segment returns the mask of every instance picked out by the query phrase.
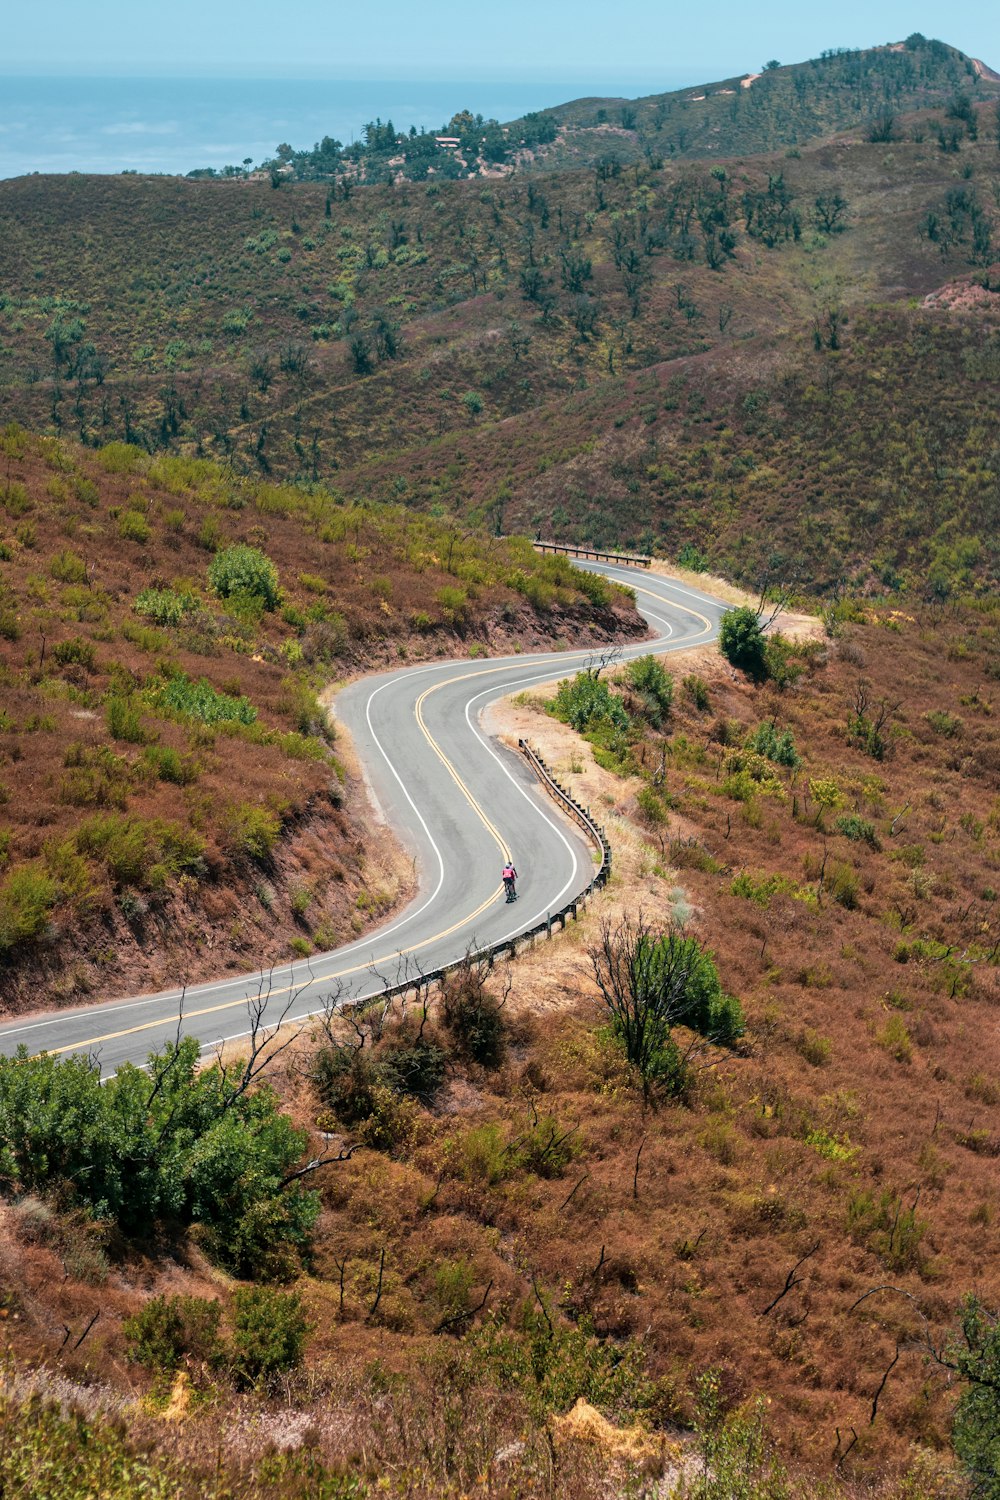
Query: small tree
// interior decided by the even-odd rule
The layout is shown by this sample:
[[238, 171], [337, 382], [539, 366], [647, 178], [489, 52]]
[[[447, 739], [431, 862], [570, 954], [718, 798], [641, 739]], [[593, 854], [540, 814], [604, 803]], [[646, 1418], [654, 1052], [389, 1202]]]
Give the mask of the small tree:
[[262, 601], [265, 609], [274, 610], [280, 602], [280, 594], [278, 574], [275, 564], [259, 549], [243, 544], [238, 544], [216, 553], [208, 570], [209, 584], [220, 598], [248, 597]]
[[659, 728], [670, 713], [673, 694], [673, 680], [658, 659], [651, 654], [630, 661], [625, 670], [625, 677], [629, 686], [642, 701], [646, 714], [654, 728]]
[[[729, 1046], [743, 1033], [743, 1014], [738, 1002], [723, 991], [714, 959], [694, 938], [675, 931], [657, 938], [641, 915], [624, 917], [617, 926], [605, 920], [600, 940], [589, 952], [595, 984], [611, 1016], [612, 1028], [642, 1079], [647, 1096], [653, 1086], [660, 1086], [670, 1093], [680, 1093], [687, 1083], [689, 1058], [706, 1040]], [[694, 1041], [682, 1053], [672, 1032], [682, 1025], [703, 1042]]]
[[759, 613], [750, 606], [740, 606], [724, 612], [720, 623], [719, 644], [721, 652], [732, 665], [744, 671], [756, 681], [762, 681], [767, 677], [766, 644], [763, 624]]

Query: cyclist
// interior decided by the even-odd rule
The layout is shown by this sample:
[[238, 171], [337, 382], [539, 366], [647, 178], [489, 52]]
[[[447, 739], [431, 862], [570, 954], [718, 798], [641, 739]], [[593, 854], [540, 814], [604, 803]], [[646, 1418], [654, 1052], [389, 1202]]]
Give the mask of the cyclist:
[[507, 904], [516, 900], [516, 889], [515, 884], [517, 877], [517, 871], [510, 859], [503, 867], [502, 878], [506, 893], [506, 898]]

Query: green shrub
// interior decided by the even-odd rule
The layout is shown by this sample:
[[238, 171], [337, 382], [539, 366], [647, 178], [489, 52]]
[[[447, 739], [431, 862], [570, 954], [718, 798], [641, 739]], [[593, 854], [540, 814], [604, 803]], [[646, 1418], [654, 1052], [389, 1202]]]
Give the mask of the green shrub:
[[908, 1028], [900, 1015], [894, 1014], [889, 1016], [876, 1037], [878, 1044], [898, 1062], [908, 1064], [912, 1061], [913, 1046]]
[[463, 588], [451, 585], [447, 585], [438, 589], [435, 598], [447, 622], [461, 624], [467, 612], [469, 599], [467, 591]]
[[561, 1176], [577, 1149], [573, 1130], [562, 1128], [552, 1115], [542, 1115], [535, 1120], [530, 1130], [515, 1141], [510, 1149], [518, 1166], [541, 1177], [549, 1179]]
[[621, 698], [613, 693], [607, 682], [590, 672], [584, 671], [572, 678], [561, 681], [551, 708], [553, 714], [578, 732], [583, 732], [603, 723], [624, 731], [630, 727], [630, 719]]
[[265, 1287], [251, 1287], [238, 1290], [234, 1297], [232, 1353], [232, 1370], [241, 1383], [249, 1387], [265, 1386], [276, 1377], [301, 1365], [309, 1326], [298, 1294]]
[[966, 1469], [973, 1492], [987, 1500], [995, 1500], [1000, 1491], [1000, 1319], [972, 1294], [962, 1302], [960, 1329], [946, 1353], [965, 1385], [955, 1413], [952, 1440], [956, 1452]]
[[110, 734], [117, 740], [137, 744], [145, 744], [148, 736], [142, 725], [142, 712], [141, 707], [134, 697], [124, 697], [115, 695], [110, 698], [107, 705], [107, 723]]
[[630, 661], [625, 670], [625, 678], [629, 686], [642, 701], [646, 718], [654, 728], [660, 728], [669, 714], [673, 696], [673, 679], [654, 655], [646, 655]]
[[95, 815], [81, 824], [73, 835], [76, 852], [103, 865], [112, 884], [119, 888], [133, 887], [155, 891], [163, 889], [171, 877], [184, 872], [202, 873], [205, 844], [198, 834], [175, 822], [160, 819], [148, 820], [121, 814]]
[[271, 856], [280, 836], [281, 824], [279, 817], [270, 809], [252, 804], [241, 804], [230, 809], [225, 820], [224, 829], [228, 850], [234, 856], [248, 857], [261, 863], [266, 862]]
[[839, 817], [834, 825], [836, 831], [854, 842], [863, 842], [876, 851], [882, 847], [874, 824], [855, 814]]
[[916, 1218], [916, 1200], [910, 1209], [904, 1208], [901, 1199], [888, 1188], [876, 1196], [871, 1192], [860, 1190], [852, 1193], [848, 1205], [847, 1226], [852, 1239], [871, 1250], [891, 1271], [922, 1271], [926, 1268], [926, 1258], [921, 1245], [928, 1228], [927, 1222]]
[[21, 943], [33, 941], [40, 937], [46, 929], [51, 911], [59, 897], [59, 889], [55, 881], [33, 864], [13, 868], [0, 885], [0, 953], [5, 953]]
[[160, 1295], [148, 1300], [137, 1314], [124, 1320], [123, 1329], [129, 1358], [156, 1371], [172, 1371], [187, 1355], [210, 1366], [218, 1365], [225, 1355], [219, 1338], [220, 1301], [196, 1296]]
[[148, 541], [153, 533], [146, 517], [142, 512], [135, 510], [127, 510], [120, 518], [118, 524], [118, 533], [121, 538], [143, 545]]
[[678, 554], [677, 561], [680, 567], [699, 573], [707, 572], [708, 560], [705, 554], [693, 544], [689, 542], [683, 545]]
[[130, 474], [144, 472], [149, 464], [148, 455], [137, 446], [118, 441], [114, 441], [105, 445], [97, 451], [96, 457], [98, 462], [107, 473]]
[[844, 862], [836, 861], [827, 873], [825, 880], [826, 887], [837, 902], [848, 910], [857, 909], [859, 894], [859, 883], [857, 874], [852, 866]]
[[821, 1035], [807, 1026], [798, 1039], [797, 1046], [800, 1053], [811, 1066], [818, 1067], [826, 1066], [829, 1062], [832, 1052], [832, 1045], [830, 1039]]
[[951, 714], [945, 711], [929, 711], [925, 716], [928, 723], [935, 732], [947, 738], [954, 738], [960, 736], [964, 730], [964, 722], [959, 716]]
[[785, 730], [779, 734], [773, 722], [760, 725], [749, 737], [747, 743], [750, 749], [774, 763], [794, 770], [801, 765], [801, 758], [797, 752], [791, 731]]
[[685, 696], [699, 712], [707, 711], [710, 706], [710, 697], [708, 685], [699, 675], [691, 674], [683, 679], [682, 686]]
[[659, 825], [667, 821], [667, 807], [662, 796], [653, 786], [647, 784], [640, 788], [636, 796], [637, 809], [645, 823], [652, 825]]
[[257, 710], [246, 696], [237, 697], [217, 691], [206, 678], [195, 681], [183, 673], [175, 672], [166, 682], [151, 693], [151, 699], [156, 706], [163, 707], [208, 725], [232, 722], [251, 726], [258, 718]]
[[259, 549], [243, 544], [237, 544], [216, 553], [208, 571], [209, 584], [219, 597], [230, 599], [243, 596], [261, 601], [266, 610], [275, 610], [280, 602], [280, 594], [278, 574], [275, 564]]
[[161, 626], [175, 626], [181, 623], [185, 615], [196, 607], [196, 602], [192, 595], [178, 592], [171, 588], [150, 588], [141, 591], [135, 601], [133, 607], [135, 612]]
[[724, 612], [720, 623], [719, 640], [720, 651], [732, 665], [744, 671], [756, 681], [762, 681], [767, 677], [766, 640], [758, 612], [749, 606], [740, 606]]
[[611, 1028], [647, 1087], [653, 1083], [670, 1093], [681, 1093], [687, 1084], [687, 1069], [672, 1033], [681, 1025], [720, 1045], [731, 1046], [742, 1035], [745, 1023], [739, 1001], [723, 992], [714, 957], [694, 939], [673, 931], [657, 939], [641, 919], [624, 918], [616, 929], [605, 924], [599, 946], [591, 950], [592, 968], [599, 992], [610, 1012]]
[[192, 783], [198, 778], [198, 767], [190, 756], [183, 756], [174, 748], [166, 746], [150, 746], [143, 752], [142, 763], [161, 781], [175, 785], [184, 786]]
[[320, 1211], [318, 1195], [287, 1179], [302, 1157], [308, 1138], [281, 1113], [278, 1099], [265, 1083], [245, 1091], [240, 1068], [201, 1067], [201, 1045], [192, 1037], [151, 1054], [144, 1069], [127, 1063], [104, 1081], [95, 1058], [16, 1055], [0, 1058], [0, 1188], [5, 1194], [59, 1191], [68, 1204], [78, 1203], [99, 1218], [114, 1221], [124, 1234], [147, 1238], [156, 1224], [199, 1225], [199, 1238], [212, 1257], [239, 1276], [288, 1274]]
[[54, 556], [50, 561], [49, 570], [52, 577], [58, 581], [68, 584], [74, 584], [85, 583], [87, 576], [87, 568], [85, 562], [69, 549], [65, 549]]
[[96, 658], [93, 643], [81, 637], [77, 636], [57, 643], [52, 650], [54, 658], [59, 666], [80, 665], [88, 671], [94, 669]]

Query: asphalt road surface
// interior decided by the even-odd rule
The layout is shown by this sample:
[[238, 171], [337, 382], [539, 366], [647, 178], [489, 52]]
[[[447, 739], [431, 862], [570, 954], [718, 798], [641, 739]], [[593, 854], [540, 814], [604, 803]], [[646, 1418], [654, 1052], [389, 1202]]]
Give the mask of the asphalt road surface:
[[[381, 927], [340, 948], [256, 973], [148, 995], [24, 1017], [0, 1027], [0, 1052], [93, 1053], [108, 1074], [127, 1060], [142, 1063], [150, 1051], [176, 1036], [181, 1009], [183, 1030], [208, 1049], [248, 1034], [253, 1012], [265, 1002], [264, 1024], [302, 1020], [338, 1000], [371, 996], [420, 970], [428, 972], [533, 926], [577, 895], [592, 879], [595, 852], [578, 828], [562, 816], [521, 757], [488, 738], [479, 723], [483, 709], [494, 700], [577, 671], [595, 654], [587, 650], [419, 665], [360, 679], [338, 694], [334, 716], [350, 735], [369, 782], [376, 815], [387, 821], [417, 861], [418, 895]], [[638, 604], [656, 637], [625, 648], [625, 657], [674, 651], [715, 639], [724, 605], [678, 582], [630, 568], [586, 565], [636, 589]], [[499, 874], [509, 856], [519, 871], [517, 903], [506, 904]]]

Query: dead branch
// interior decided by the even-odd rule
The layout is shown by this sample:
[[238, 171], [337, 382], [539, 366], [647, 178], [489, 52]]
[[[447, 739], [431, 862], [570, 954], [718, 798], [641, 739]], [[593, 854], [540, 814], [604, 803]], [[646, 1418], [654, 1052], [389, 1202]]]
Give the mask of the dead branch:
[[475, 1307], [454, 1314], [446, 1318], [435, 1328], [434, 1332], [439, 1333], [468, 1319], [473, 1317], [485, 1307], [494, 1283], [491, 1279], [480, 1302]]
[[538, 1287], [536, 1278], [532, 1276], [532, 1288], [542, 1314], [548, 1329], [550, 1338], [554, 1336], [554, 1330], [550, 1316]]
[[819, 1250], [821, 1242], [817, 1243], [795, 1263], [788, 1274], [783, 1288], [757, 1316], [763, 1317], [768, 1316], [783, 1298], [807, 1278], [796, 1275], [801, 1266]]
[[648, 1137], [644, 1134], [637, 1150], [635, 1159], [633, 1179], [633, 1199], [638, 1200], [638, 1189], [637, 1185], [641, 1154], [644, 1146]]
[[839, 1426], [835, 1429], [836, 1433], [837, 1441], [834, 1451], [833, 1458], [835, 1462], [835, 1466], [839, 1471], [853, 1447], [858, 1441], [858, 1434], [855, 1428], [851, 1426], [852, 1439], [839, 1457], [837, 1456], [841, 1446], [842, 1440]]
[[345, 1255], [341, 1261], [334, 1257], [334, 1262], [339, 1274], [339, 1299], [338, 1316], [342, 1321], [344, 1308], [345, 1282], [346, 1267], [348, 1263], [348, 1257]]
[[351, 1159], [358, 1146], [352, 1145], [347, 1147], [342, 1147], [337, 1154], [322, 1155], [311, 1160], [302, 1167], [284, 1177], [279, 1185], [282, 1190], [292, 1183], [299, 1180], [326, 1165], [344, 1162]]
[[895, 1353], [884, 1373], [873, 1399], [869, 1425], [873, 1425], [877, 1415], [878, 1404], [892, 1370], [900, 1358], [901, 1348], [897, 1341]]
[[385, 1245], [381, 1248], [377, 1290], [374, 1301], [368, 1313], [369, 1318], [373, 1317], [378, 1308], [382, 1297], [383, 1289], [383, 1281], [386, 1252]]
[[567, 1196], [559, 1206], [560, 1212], [566, 1208], [579, 1189], [590, 1178], [590, 1173], [586, 1172], [579, 1180]]

